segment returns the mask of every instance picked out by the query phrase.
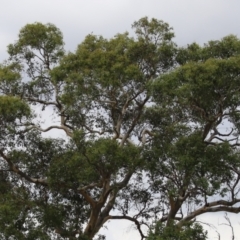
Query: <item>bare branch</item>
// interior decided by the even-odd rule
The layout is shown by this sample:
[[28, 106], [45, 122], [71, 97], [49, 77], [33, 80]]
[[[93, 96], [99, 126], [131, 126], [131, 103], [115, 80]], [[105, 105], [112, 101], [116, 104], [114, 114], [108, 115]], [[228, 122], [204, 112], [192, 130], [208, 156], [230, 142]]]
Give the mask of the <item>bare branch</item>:
[[132, 171], [130, 170], [125, 176], [123, 180], [122, 181], [115, 184], [110, 187], [112, 188], [116, 188], [121, 189], [127, 185], [134, 171]]
[[234, 229], [228, 216], [226, 212], [224, 217], [228, 223], [223, 223], [218, 225], [225, 225], [230, 227], [232, 232], [232, 240], [236, 239], [235, 238], [234, 231]]
[[92, 207], [95, 207], [96, 205], [96, 201], [88, 194], [86, 190], [83, 189], [79, 189], [78, 191], [85, 199]]
[[218, 128], [214, 128], [214, 132], [220, 136], [230, 136], [232, 133], [234, 129], [232, 127], [232, 129], [229, 133], [225, 134], [220, 133], [217, 129]]
[[82, 188], [77, 189], [80, 191], [81, 190], [85, 190], [85, 191], [89, 189], [92, 189], [96, 187], [102, 187], [102, 183], [92, 183]]
[[148, 134], [150, 136], [155, 136], [155, 134], [149, 130], [148, 129], [144, 129], [141, 134], [141, 138], [140, 138], [142, 143], [145, 144], [146, 140], [146, 134]]
[[48, 179], [33, 178], [28, 175], [20, 170], [16, 164], [13, 164], [13, 163], [10, 158], [6, 156], [3, 152], [3, 150], [0, 150], [0, 156], [8, 163], [9, 167], [9, 171], [15, 172], [17, 174], [22, 177], [29, 182], [37, 184], [42, 184], [40, 185], [46, 186], [48, 185], [47, 180]]
[[141, 225], [137, 219], [127, 216], [109, 216], [108, 219], [124, 219], [134, 222], [138, 230], [140, 235], [141, 235], [141, 240], [142, 240], [147, 237], [143, 234], [143, 233], [141, 229]]
[[83, 127], [87, 129], [90, 133], [96, 133], [100, 135], [104, 134], [106, 131], [100, 131], [102, 132], [95, 130], [94, 130], [90, 128], [84, 124]]
[[[168, 215], [163, 216], [160, 220], [162, 222], [164, 222], [168, 220]], [[179, 221], [183, 219], [182, 217], [174, 217], [174, 220], [178, 220]]]
[[[135, 146], [135, 144], [131, 139], [127, 138], [126, 140], [130, 145]], [[125, 137], [122, 135], [121, 135], [117, 138], [122, 139]]]
[[39, 99], [27, 97], [23, 98], [28, 101], [42, 104], [47, 105], [52, 105], [56, 106], [59, 105], [55, 102], [50, 102]]
[[62, 125], [62, 126], [55, 125], [47, 127], [46, 129], [42, 129], [41, 127], [35, 125], [30, 127], [22, 131], [20, 131], [20, 133], [24, 133], [29, 131], [33, 129], [36, 129], [42, 132], [47, 132], [51, 130], [52, 129], [59, 129], [64, 130], [66, 134], [70, 137], [74, 136], [73, 135], [72, 133], [68, 128], [68, 127]]
[[143, 108], [146, 102], [148, 101], [149, 97], [148, 95], [143, 101], [141, 105], [138, 108], [138, 113], [133, 120], [131, 125], [127, 132], [124, 136], [121, 142], [121, 145], [123, 145], [126, 140], [127, 138], [128, 140], [129, 136], [133, 130], [137, 123], [141, 115], [142, 111]]
[[234, 213], [239, 213], [240, 211], [240, 207], [231, 207], [235, 204], [240, 202], [240, 199], [234, 199], [233, 201], [229, 201], [223, 200], [216, 201], [209, 203], [208, 203], [203, 207], [196, 210], [188, 214], [188, 216], [187, 216], [180, 221], [179, 222], [177, 225], [181, 227], [184, 223], [189, 221], [193, 219], [202, 214], [210, 212], [220, 212], [222, 211]]

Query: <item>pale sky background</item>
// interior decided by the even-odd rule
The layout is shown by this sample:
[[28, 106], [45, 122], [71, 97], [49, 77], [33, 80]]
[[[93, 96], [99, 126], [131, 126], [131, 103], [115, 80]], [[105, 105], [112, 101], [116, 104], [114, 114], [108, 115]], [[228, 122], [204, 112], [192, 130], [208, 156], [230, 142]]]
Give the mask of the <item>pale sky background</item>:
[[[175, 42], [181, 46], [185, 46], [189, 43], [196, 42], [202, 44], [210, 40], [218, 40], [229, 34], [233, 34], [240, 37], [240, 0], [0, 0], [1, 11], [0, 12], [0, 63], [7, 58], [6, 46], [16, 40], [19, 30], [28, 23], [38, 22], [55, 24], [63, 33], [67, 51], [74, 51], [84, 38], [88, 34], [92, 32], [97, 35], [102, 35], [105, 37], [112, 37], [117, 33], [121, 33], [127, 31], [131, 32], [131, 24], [135, 21], [145, 16], [157, 18], [169, 23], [174, 29], [176, 37]], [[138, 233], [133, 231], [131, 223], [119, 221], [107, 224], [108, 230], [103, 230], [107, 235], [107, 240], [136, 240], [140, 239]], [[224, 222], [224, 213], [213, 214], [203, 215], [200, 219], [211, 223], [218, 227], [222, 240], [231, 240], [231, 235], [230, 228], [217, 225]], [[240, 239], [240, 215], [228, 214], [235, 227], [235, 240]], [[209, 239], [217, 239], [217, 235], [212, 230]]]

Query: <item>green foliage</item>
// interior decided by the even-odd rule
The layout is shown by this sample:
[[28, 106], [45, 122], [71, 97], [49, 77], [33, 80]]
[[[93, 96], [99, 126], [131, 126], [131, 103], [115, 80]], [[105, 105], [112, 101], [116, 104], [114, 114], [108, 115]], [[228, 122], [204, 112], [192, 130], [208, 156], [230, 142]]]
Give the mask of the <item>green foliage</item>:
[[233, 35], [229, 35], [220, 40], [216, 41], [210, 41], [202, 47], [196, 43], [189, 44], [186, 48], [181, 48], [178, 50], [177, 61], [179, 64], [183, 65], [190, 62], [201, 62], [206, 61], [206, 60], [211, 58], [220, 59], [226, 59], [230, 57], [237, 56], [240, 54], [240, 41], [237, 37]]
[[59, 29], [52, 24], [47, 24], [45, 25], [41, 23], [35, 23], [33, 24], [28, 24], [20, 30], [18, 43], [14, 44], [10, 44], [8, 47], [8, 52], [11, 57], [21, 56], [21, 58], [31, 62], [36, 55], [35, 51], [39, 51], [40, 57], [41, 55], [41, 60], [50, 63], [56, 63], [59, 57], [63, 56], [63, 47], [62, 49], [63, 44], [62, 35]]
[[202, 226], [199, 224], [195, 224], [184, 226], [183, 229], [179, 230], [176, 226], [172, 225], [169, 227], [163, 226], [165, 225], [161, 223], [157, 223], [155, 227], [154, 231], [150, 231], [149, 238], [148, 236], [147, 240], [206, 240], [207, 238], [207, 232], [203, 230]]
[[[206, 212], [224, 211], [239, 212], [235, 204], [240, 201], [237, 196], [239, 184], [239, 143], [240, 119], [239, 110], [240, 42], [237, 37], [230, 35], [219, 41], [211, 41], [203, 46], [194, 43], [180, 49], [173, 41], [174, 33], [171, 27], [165, 22], [145, 17], [132, 24], [136, 37], [132, 37], [127, 33], [117, 34], [110, 39], [90, 34], [79, 44], [75, 52], [64, 53], [62, 33], [55, 25], [36, 23], [27, 25], [21, 29], [17, 41], [8, 47], [9, 59], [0, 69], [0, 239], [94, 239], [102, 227], [111, 219], [127, 219], [135, 223], [143, 239], [142, 225], [152, 225], [154, 219], [158, 222], [147, 238], [151, 240], [169, 239], [174, 240], [196, 239], [205, 240], [207, 235], [199, 224], [190, 224], [197, 216]], [[50, 137], [43, 137], [42, 132], [48, 132]], [[59, 134], [50, 134], [52, 130], [59, 131]], [[100, 234], [97, 239], [105, 239]], [[232, 130], [226, 132], [225, 126]]]
[[8, 66], [0, 65], [0, 80], [1, 92], [9, 95], [13, 95], [13, 96], [17, 93], [19, 93], [19, 85], [20, 79], [21, 77], [19, 72], [21, 69], [20, 65], [18, 64], [11, 64]]
[[19, 119], [20, 119], [24, 116], [29, 116], [30, 114], [30, 110], [29, 106], [18, 98], [17, 97], [7, 96], [0, 96], [0, 114], [2, 119], [9, 122], [13, 121], [18, 118]]
[[59, 157], [55, 156], [55, 158], [52, 162], [49, 169], [49, 181], [53, 187], [57, 186], [61, 187], [62, 184], [65, 189], [67, 187], [73, 189], [81, 188], [88, 184], [92, 182], [101, 182], [104, 177], [108, 178], [112, 175], [116, 175], [120, 168], [121, 169], [135, 168], [139, 162], [139, 158], [138, 149], [132, 146], [125, 146], [122, 148], [120, 148], [119, 144], [114, 141], [110, 139], [97, 139], [99, 140], [92, 142], [93, 141], [85, 142], [83, 146], [76, 148], [73, 146], [68, 146], [66, 152], [58, 156]]

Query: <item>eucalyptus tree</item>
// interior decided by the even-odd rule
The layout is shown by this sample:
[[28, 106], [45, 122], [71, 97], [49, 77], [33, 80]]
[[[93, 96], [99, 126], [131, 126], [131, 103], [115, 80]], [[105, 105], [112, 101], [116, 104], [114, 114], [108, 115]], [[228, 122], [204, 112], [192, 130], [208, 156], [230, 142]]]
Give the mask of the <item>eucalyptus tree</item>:
[[[124, 189], [131, 189], [139, 185], [144, 164], [141, 143], [142, 130], [145, 124], [142, 118], [145, 107], [151, 100], [147, 87], [148, 83], [163, 73], [169, 71], [175, 63], [176, 46], [172, 41], [174, 34], [167, 23], [153, 19], [143, 18], [133, 24], [135, 31], [135, 38], [131, 37], [127, 33], [119, 34], [109, 40], [101, 36], [88, 35], [73, 53], [65, 53], [62, 34], [58, 28], [51, 24], [44, 25], [40, 23], [28, 24], [21, 29], [16, 43], [8, 45], [9, 60], [2, 64], [0, 70], [0, 108], [1, 116], [0, 151], [1, 173], [0, 226], [1, 239], [92, 239], [107, 221], [113, 219], [128, 219], [136, 224], [143, 239], [144, 236], [136, 217], [126, 215], [127, 203], [130, 199], [124, 193]], [[43, 132], [49, 132], [48, 137], [43, 137]], [[52, 130], [56, 131], [50, 136]], [[139, 198], [143, 197], [139, 192]], [[122, 207], [123, 202], [126, 207]]]
[[[141, 238], [158, 239], [206, 239], [207, 235], [199, 224], [194, 222], [200, 214], [225, 211], [239, 214], [239, 141], [239, 132], [240, 40], [233, 36], [228, 36], [219, 41], [210, 41], [202, 47], [195, 43], [179, 49], [173, 41], [174, 33], [167, 23], [154, 19], [143, 18], [133, 24], [136, 36], [130, 37], [128, 33], [118, 34], [108, 40], [101, 36], [89, 35], [79, 44], [75, 52], [65, 53], [62, 34], [58, 28], [51, 24], [44, 25], [40, 23], [29, 24], [21, 29], [17, 41], [8, 46], [9, 59], [0, 66], [0, 179], [0, 235], [2, 239], [96, 239], [100, 229], [110, 220], [128, 220], [135, 224]], [[150, 228], [149, 237], [143, 229], [143, 225]]]
[[[175, 229], [184, 229], [185, 233], [189, 233], [188, 223], [193, 223], [193, 227], [195, 233], [200, 231], [199, 225], [194, 224], [198, 216], [206, 213], [223, 212], [240, 213], [239, 204], [240, 200], [239, 193], [240, 168], [239, 151], [239, 136], [240, 68], [240, 40], [231, 34], [219, 41], [211, 41], [203, 46], [193, 43], [184, 48], [179, 48], [176, 59], [179, 65], [174, 70], [161, 76], [151, 84], [150, 89], [153, 96], [154, 105], [146, 110], [146, 120], [149, 126], [145, 156], [149, 163], [149, 184], [152, 193], [157, 194], [159, 210], [155, 232], [151, 232], [149, 239], [183, 239], [180, 234], [174, 235]], [[206, 239], [203, 231], [198, 237], [193, 237], [190, 239]], [[169, 235], [169, 238], [161, 237]]]

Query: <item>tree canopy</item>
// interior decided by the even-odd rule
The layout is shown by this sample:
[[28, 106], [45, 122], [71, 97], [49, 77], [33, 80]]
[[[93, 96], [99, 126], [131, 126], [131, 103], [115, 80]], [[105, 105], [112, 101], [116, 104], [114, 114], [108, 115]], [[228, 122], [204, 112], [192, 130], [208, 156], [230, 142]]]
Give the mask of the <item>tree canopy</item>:
[[196, 220], [198, 216], [205, 213], [224, 212], [238, 213], [240, 169], [239, 149], [240, 113], [240, 40], [231, 34], [218, 41], [210, 41], [203, 46], [193, 43], [185, 47], [180, 47], [173, 41], [174, 35], [173, 29], [165, 22], [145, 17], [132, 24], [135, 34], [132, 38], [128, 33], [118, 34], [109, 39], [91, 34], [87, 36], [78, 46], [75, 52], [65, 52], [62, 32], [55, 25], [38, 23], [28, 24], [21, 29], [16, 42], [8, 46], [9, 59], [0, 65], [0, 201], [0, 235], [2, 239], [105, 239], [98, 232], [110, 220], [115, 221], [126, 220], [134, 224], [139, 232], [140, 239], [159, 240], [207, 239], [207, 234]]

